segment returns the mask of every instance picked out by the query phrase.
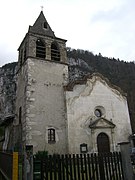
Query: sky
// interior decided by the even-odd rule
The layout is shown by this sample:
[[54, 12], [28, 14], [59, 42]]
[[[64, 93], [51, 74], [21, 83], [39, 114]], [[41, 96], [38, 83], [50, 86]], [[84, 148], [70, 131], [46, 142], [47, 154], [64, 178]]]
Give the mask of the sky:
[[135, 61], [135, 9], [135, 0], [3, 0], [0, 4], [0, 66], [18, 60], [18, 52], [17, 50], [20, 44], [28, 30], [29, 25], [33, 25], [35, 21], [39, 15], [41, 10], [41, 6], [44, 6], [43, 11], [46, 18], [53, 31], [55, 32], [56, 37], [62, 38], [67, 40], [67, 47], [78, 49], [88, 50], [96, 54], [102, 53], [102, 56], [118, 58], [125, 61]]

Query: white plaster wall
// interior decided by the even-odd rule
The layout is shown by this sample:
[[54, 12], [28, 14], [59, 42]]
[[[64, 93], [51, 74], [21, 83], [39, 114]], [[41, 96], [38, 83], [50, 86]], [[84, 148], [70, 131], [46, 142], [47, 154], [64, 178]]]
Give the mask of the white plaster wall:
[[[85, 85], [75, 85], [73, 91], [66, 91], [67, 107], [68, 130], [68, 143], [69, 153], [79, 153], [80, 151], [80, 144], [84, 143], [88, 144], [88, 151], [90, 152], [97, 151], [97, 137], [100, 132], [105, 132], [108, 136], [110, 141], [111, 149], [112, 150], [117, 150], [117, 143], [125, 141], [128, 141], [128, 138], [131, 133], [130, 119], [129, 118], [127, 102], [125, 97], [121, 95], [119, 91], [108, 86], [104, 80], [103, 80], [99, 77], [94, 76], [91, 80], [90, 78]], [[117, 126], [113, 129], [115, 130], [107, 129], [96, 129], [93, 131], [89, 128], [90, 120], [91, 118], [92, 120], [96, 119], [94, 112], [96, 106], [103, 106], [105, 109], [105, 113], [103, 117], [109, 120]]]
[[[41, 150], [47, 150], [50, 154], [57, 153], [67, 153], [67, 144], [66, 123], [65, 104], [65, 100], [63, 88], [63, 85], [67, 83], [68, 71], [68, 67], [64, 64], [41, 60], [33, 59], [28, 59], [28, 80], [27, 93], [26, 91], [27, 97], [26, 106], [27, 110], [26, 117], [26, 121], [29, 134], [26, 138], [26, 144], [33, 144], [34, 148], [34, 152]], [[52, 144], [48, 144], [47, 130], [50, 126], [56, 129], [56, 143]]]

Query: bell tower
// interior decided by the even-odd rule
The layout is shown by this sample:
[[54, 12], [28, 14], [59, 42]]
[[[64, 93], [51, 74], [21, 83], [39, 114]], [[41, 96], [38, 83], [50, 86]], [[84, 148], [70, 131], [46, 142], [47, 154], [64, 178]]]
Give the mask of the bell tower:
[[18, 50], [19, 50], [19, 61], [20, 67], [27, 59], [28, 58], [33, 58], [39, 60], [48, 60], [63, 63], [67, 63], [66, 48], [66, 44], [65, 46], [66, 40], [59, 38], [57, 38], [52, 30], [45, 17], [43, 13], [43, 11], [41, 11], [39, 16], [35, 22], [33, 26], [29, 26], [29, 28], [28, 32], [22, 42]]
[[68, 70], [66, 50], [66, 40], [56, 37], [50, 26], [47, 21], [42, 10], [32, 27], [30, 25], [28, 31], [18, 49], [19, 53], [18, 62], [18, 76], [17, 83], [16, 114], [16, 126], [20, 127], [21, 134], [20, 136], [20, 140], [16, 140], [15, 144], [21, 141], [21, 146], [32, 145], [34, 152], [45, 150], [51, 154], [56, 153], [67, 153], [67, 135], [66, 118], [65, 95], [63, 86], [67, 84], [68, 80]]

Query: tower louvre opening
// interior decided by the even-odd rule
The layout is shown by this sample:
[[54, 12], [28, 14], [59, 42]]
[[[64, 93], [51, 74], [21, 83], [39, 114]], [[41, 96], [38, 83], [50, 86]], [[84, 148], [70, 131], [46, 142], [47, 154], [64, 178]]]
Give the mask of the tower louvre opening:
[[51, 48], [51, 59], [55, 61], [60, 61], [60, 51], [58, 45], [56, 43], [52, 43]]
[[40, 39], [39, 38], [36, 42], [36, 57], [43, 58], [45, 59], [46, 55], [46, 52], [45, 43]]

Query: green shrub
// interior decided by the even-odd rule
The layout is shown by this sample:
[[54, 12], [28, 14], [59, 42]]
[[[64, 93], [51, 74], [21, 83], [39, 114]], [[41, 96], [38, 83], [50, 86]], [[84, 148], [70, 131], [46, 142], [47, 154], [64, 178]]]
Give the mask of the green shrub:
[[47, 155], [48, 157], [48, 151], [44, 151], [46, 150], [42, 151], [38, 151], [34, 156], [35, 159], [39, 160], [44, 159]]

